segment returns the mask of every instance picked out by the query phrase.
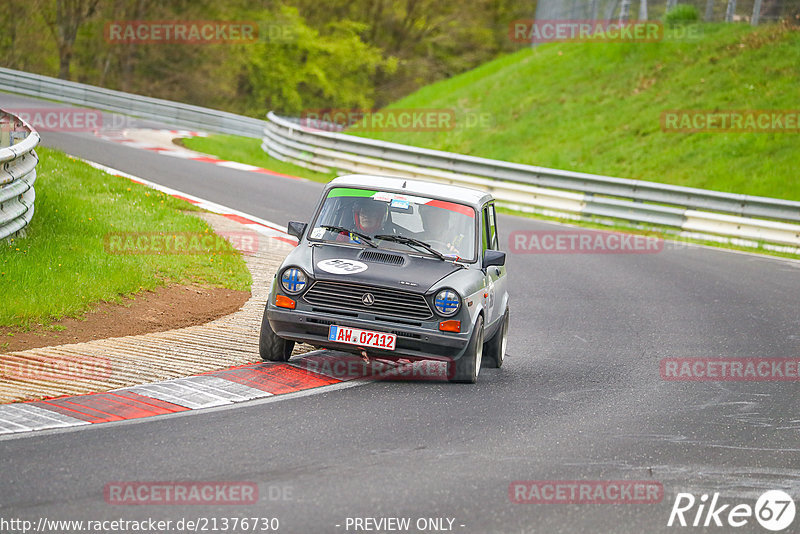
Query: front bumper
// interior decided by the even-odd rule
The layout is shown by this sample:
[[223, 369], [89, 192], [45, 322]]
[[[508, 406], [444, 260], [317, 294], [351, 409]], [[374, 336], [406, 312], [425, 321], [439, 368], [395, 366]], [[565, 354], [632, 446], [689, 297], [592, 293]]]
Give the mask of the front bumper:
[[457, 360], [462, 356], [469, 342], [472, 332], [472, 325], [462, 320], [462, 329], [466, 327], [468, 331], [459, 333], [442, 332], [438, 330], [438, 322], [431, 328], [413, 326], [382, 320], [378, 321], [347, 317], [316, 311], [288, 310], [269, 304], [267, 317], [274, 332], [282, 338], [310, 344], [321, 347], [359, 354], [360, 350], [357, 346], [328, 341], [329, 325], [336, 325], [393, 334], [397, 335], [395, 351], [372, 348], [366, 348], [368, 355], [389, 358], [404, 357], [422, 359]]

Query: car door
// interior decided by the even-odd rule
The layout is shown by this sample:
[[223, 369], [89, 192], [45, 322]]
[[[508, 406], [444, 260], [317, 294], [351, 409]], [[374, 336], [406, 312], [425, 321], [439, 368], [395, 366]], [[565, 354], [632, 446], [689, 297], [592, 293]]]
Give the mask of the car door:
[[[487, 315], [487, 325], [495, 325], [497, 320], [501, 318], [504, 312], [504, 296], [507, 290], [506, 271], [506, 266], [492, 266], [487, 268], [485, 273], [487, 301], [486, 305]], [[482, 211], [482, 224], [483, 228], [482, 235], [482, 253], [488, 249], [500, 251], [494, 202], [490, 202], [485, 205]]]

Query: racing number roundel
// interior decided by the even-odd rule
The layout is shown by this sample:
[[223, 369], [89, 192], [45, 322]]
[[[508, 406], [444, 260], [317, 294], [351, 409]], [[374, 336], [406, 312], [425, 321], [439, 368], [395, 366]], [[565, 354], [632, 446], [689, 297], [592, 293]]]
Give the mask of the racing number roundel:
[[328, 273], [345, 275], [359, 273], [366, 270], [368, 266], [361, 262], [353, 260], [341, 259], [327, 259], [317, 263], [318, 268]]

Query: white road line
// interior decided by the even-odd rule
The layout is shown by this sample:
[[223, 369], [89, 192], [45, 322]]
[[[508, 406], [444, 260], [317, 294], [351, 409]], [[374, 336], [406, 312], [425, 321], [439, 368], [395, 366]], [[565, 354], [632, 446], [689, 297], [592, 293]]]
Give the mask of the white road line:
[[288, 400], [333, 392], [374, 383], [374, 381], [354, 380], [278, 395], [272, 395], [241, 404], [229, 404], [208, 408], [201, 411], [191, 410], [159, 415], [154, 417], [127, 419], [119, 421], [114, 421], [97, 424], [90, 424], [77, 428], [57, 428], [47, 429], [37, 432], [17, 432], [4, 435], [0, 433], [0, 441], [12, 440], [74, 431], [79, 430], [83, 431], [96, 428], [105, 429], [121, 425], [140, 424], [147, 422], [159, 422], [170, 418], [191, 416], [199, 414], [206, 414], [217, 411], [257, 406], [263, 404]]
[[241, 402], [272, 395], [272, 393], [258, 389], [236, 382], [215, 376], [209, 375], [200, 375], [174, 380], [177, 382], [202, 388], [207, 391], [233, 402]]
[[109, 174], [121, 176], [143, 184], [149, 187], [170, 195], [182, 197], [196, 202], [198, 206], [214, 213], [236, 215], [248, 219], [265, 227], [262, 231], [266, 231], [265, 235], [286, 237], [287, 233], [286, 227], [277, 224], [243, 212], [167, 187], [101, 164], [74, 156], [69, 156], [75, 159], [82, 161], [93, 167], [103, 171]]
[[125, 391], [157, 399], [188, 408], [193, 409], [197, 409], [232, 404], [233, 402], [210, 392], [206, 391], [200, 386], [194, 387], [182, 384], [177, 384], [173, 381], [167, 381], [158, 383], [137, 386], [123, 390]]
[[161, 150], [163, 151], [159, 151], [158, 150], [159, 154], [188, 160], [192, 159], [196, 157], [194, 154], [180, 151]]
[[233, 169], [247, 171], [254, 171], [260, 169], [259, 167], [247, 164], [231, 161], [223, 161], [217, 164], [218, 166], [227, 167]]
[[42, 408], [26, 404], [8, 404], [0, 406], [0, 434], [56, 428], [60, 428], [91, 424], [85, 421]]

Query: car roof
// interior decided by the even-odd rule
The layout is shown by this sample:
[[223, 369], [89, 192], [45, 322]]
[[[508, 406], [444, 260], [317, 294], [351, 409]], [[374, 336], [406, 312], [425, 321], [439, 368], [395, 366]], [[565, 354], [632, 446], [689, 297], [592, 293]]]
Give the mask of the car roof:
[[493, 198], [488, 192], [464, 187], [419, 180], [371, 175], [346, 175], [334, 179], [328, 184], [328, 188], [337, 187], [343, 187], [364, 188], [404, 193], [437, 198], [470, 205], [474, 207], [479, 207], [484, 203]]

